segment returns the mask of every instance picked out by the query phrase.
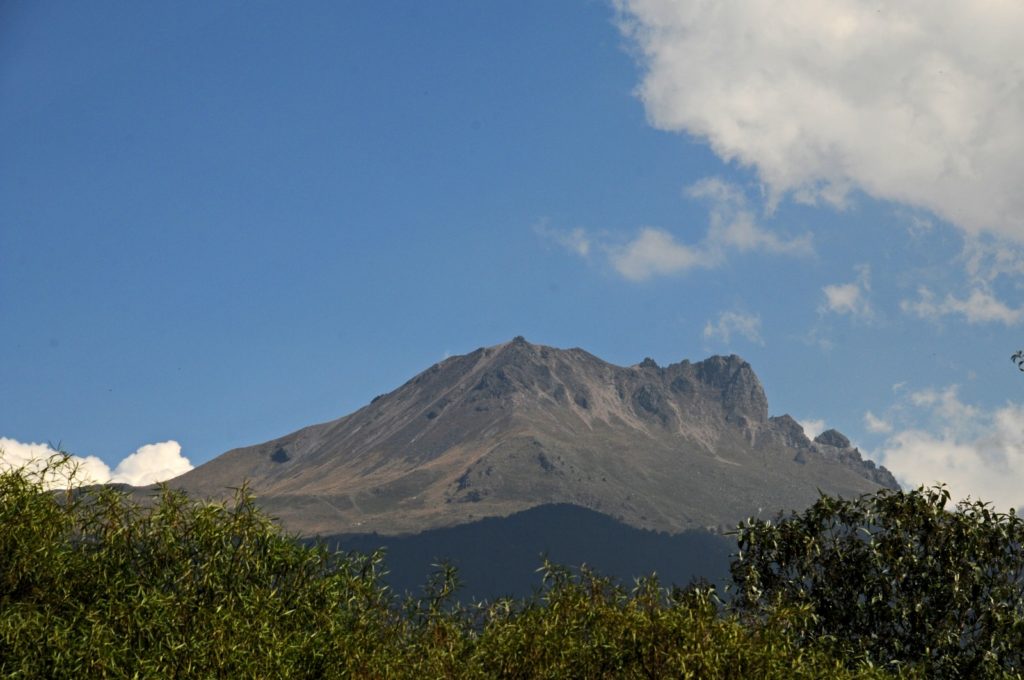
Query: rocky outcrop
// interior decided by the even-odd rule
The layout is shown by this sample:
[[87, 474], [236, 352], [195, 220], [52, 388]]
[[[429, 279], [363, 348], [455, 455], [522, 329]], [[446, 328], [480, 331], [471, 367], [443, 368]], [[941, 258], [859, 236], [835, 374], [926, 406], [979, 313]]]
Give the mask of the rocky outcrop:
[[823, 432], [816, 437], [814, 441], [817, 443], [836, 448], [843, 449], [849, 448], [851, 444], [849, 439], [835, 429], [830, 429]]

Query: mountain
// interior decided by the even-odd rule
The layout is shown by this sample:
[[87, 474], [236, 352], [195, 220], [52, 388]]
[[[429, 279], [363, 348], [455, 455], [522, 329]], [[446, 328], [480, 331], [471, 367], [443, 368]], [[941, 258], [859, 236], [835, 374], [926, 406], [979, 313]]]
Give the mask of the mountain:
[[736, 355], [660, 366], [649, 358], [631, 367], [614, 366], [578, 348], [565, 350], [529, 343], [519, 336], [510, 342], [446, 359], [354, 413], [262, 444], [230, 451], [170, 482], [196, 496], [217, 497], [248, 479], [263, 506], [290, 530], [305, 535], [371, 534], [392, 535], [409, 534], [522, 512], [539, 506], [566, 504], [595, 511], [634, 528], [673, 533], [699, 528], [728, 527], [748, 516], [806, 507], [822, 492], [849, 497], [897, 485], [890, 472], [867, 461], [839, 432], [828, 431], [811, 442], [791, 416], [770, 417], [763, 387], [748, 363]]

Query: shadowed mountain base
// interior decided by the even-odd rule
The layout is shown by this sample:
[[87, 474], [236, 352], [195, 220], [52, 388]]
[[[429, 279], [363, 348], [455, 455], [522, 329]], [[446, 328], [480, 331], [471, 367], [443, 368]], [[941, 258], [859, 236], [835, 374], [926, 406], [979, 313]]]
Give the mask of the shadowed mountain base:
[[734, 538], [699, 530], [670, 534], [633, 528], [600, 513], [567, 504], [553, 504], [536, 507], [504, 518], [488, 518], [472, 523], [405, 536], [386, 536], [371, 534], [333, 536], [325, 540], [333, 547], [367, 553], [382, 547], [387, 550], [386, 565], [390, 572], [385, 580], [397, 591], [419, 593], [434, 565], [446, 559], [458, 567], [463, 585], [457, 596], [461, 600], [492, 599], [506, 595], [527, 596], [542, 583], [538, 568], [544, 554], [554, 563], [575, 567], [584, 564], [629, 586], [635, 577], [657, 574], [663, 585], [685, 585], [700, 576], [720, 585], [727, 580], [731, 552], [735, 552]]

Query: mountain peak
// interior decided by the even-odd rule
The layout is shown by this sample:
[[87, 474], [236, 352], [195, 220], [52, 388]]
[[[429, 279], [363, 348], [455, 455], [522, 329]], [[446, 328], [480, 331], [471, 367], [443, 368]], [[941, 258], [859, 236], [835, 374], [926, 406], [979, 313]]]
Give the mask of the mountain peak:
[[697, 374], [703, 382], [720, 389], [722, 402], [732, 417], [746, 417], [758, 423], [768, 422], [768, 402], [762, 385], [749, 363], [737, 355], [733, 354], [728, 356], [714, 356], [695, 364]]
[[770, 418], [764, 389], [749, 363], [736, 355], [716, 356], [694, 363], [685, 360], [661, 368], [650, 357], [629, 368], [611, 364], [581, 349], [562, 349], [530, 343], [519, 335], [508, 342], [445, 359], [352, 414], [259, 445], [230, 451], [175, 480], [174, 485], [201, 496], [216, 496], [248, 479], [266, 507], [291, 529], [305, 534], [368, 531], [400, 533], [456, 524], [487, 516], [502, 516], [546, 503], [569, 503], [608, 514], [634, 526], [672, 532], [733, 523], [763, 507], [777, 510], [814, 501], [819, 490], [855, 495], [894, 483], [887, 471], [861, 459], [859, 452], [813, 443], [797, 433], [791, 417]]

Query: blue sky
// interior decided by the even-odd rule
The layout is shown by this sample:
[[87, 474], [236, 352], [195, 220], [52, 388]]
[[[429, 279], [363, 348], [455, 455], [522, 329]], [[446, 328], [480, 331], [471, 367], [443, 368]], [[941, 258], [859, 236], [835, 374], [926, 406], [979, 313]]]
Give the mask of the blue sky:
[[57, 443], [89, 461], [98, 476], [134, 481], [169, 475], [226, 451], [347, 414], [442, 358], [523, 335], [532, 342], [583, 349], [625, 366], [649, 356], [663, 364], [728, 352], [749, 359], [765, 386], [773, 414], [790, 413], [811, 428], [837, 427], [909, 485], [947, 480], [954, 492], [1024, 506], [1024, 380], [1008, 359], [1023, 344], [1024, 181], [1024, 11], [1015, 3], [899, 2], [876, 8], [854, 0], [712, 3], [678, 0], [550, 1], [510, 3], [6, 3], [0, 7], [0, 420], [0, 443], [15, 460]]

